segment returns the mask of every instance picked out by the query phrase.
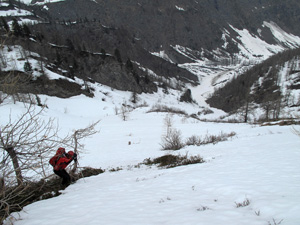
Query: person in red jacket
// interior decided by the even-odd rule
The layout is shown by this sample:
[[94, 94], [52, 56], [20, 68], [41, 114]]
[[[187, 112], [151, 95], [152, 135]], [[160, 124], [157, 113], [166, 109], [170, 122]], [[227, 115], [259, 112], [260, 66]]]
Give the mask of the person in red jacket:
[[62, 185], [65, 186], [69, 185], [71, 181], [71, 177], [70, 176], [65, 169], [72, 161], [73, 159], [76, 163], [77, 161], [77, 154], [72, 151], [70, 151], [67, 153], [66, 154], [65, 148], [59, 147], [55, 155], [49, 161], [49, 162], [54, 168], [54, 173], [63, 179], [62, 181]]

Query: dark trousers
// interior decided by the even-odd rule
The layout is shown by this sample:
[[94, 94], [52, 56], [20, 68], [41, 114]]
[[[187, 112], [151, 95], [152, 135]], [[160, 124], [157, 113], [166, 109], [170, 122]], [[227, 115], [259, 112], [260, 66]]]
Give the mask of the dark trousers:
[[71, 178], [69, 174], [67, 173], [65, 169], [61, 169], [63, 170], [54, 170], [54, 173], [63, 179], [62, 181], [62, 185], [66, 185], [70, 184], [71, 180]]

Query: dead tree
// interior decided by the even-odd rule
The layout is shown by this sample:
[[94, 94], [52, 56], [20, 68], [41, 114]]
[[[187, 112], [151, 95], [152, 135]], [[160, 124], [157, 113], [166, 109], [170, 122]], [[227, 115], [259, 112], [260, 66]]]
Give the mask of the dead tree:
[[0, 149], [5, 159], [4, 163], [9, 165], [7, 161], [11, 163], [18, 185], [21, 185], [24, 181], [23, 172], [30, 170], [43, 175], [43, 167], [48, 160], [46, 160], [50, 150], [56, 149], [61, 140], [57, 135], [58, 127], [54, 125], [54, 120], [50, 119], [47, 121], [42, 120], [40, 116], [44, 108], [36, 109], [32, 103], [27, 106], [26, 111], [18, 118], [13, 120], [10, 114], [8, 123], [4, 126], [0, 126]]
[[20, 87], [31, 80], [32, 76], [27, 74], [20, 74], [12, 72], [10, 72], [4, 76], [0, 79], [0, 91], [3, 91], [2, 96], [0, 100], [0, 104], [7, 98], [11, 96], [13, 99], [15, 104], [18, 101], [20, 101]]
[[[74, 134], [65, 136], [64, 138], [60, 138], [58, 134], [58, 126], [54, 124], [55, 120], [51, 119], [44, 121], [41, 116], [44, 108], [36, 108], [31, 102], [27, 107], [24, 113], [19, 117], [13, 119], [11, 114], [7, 124], [3, 126], [0, 125], [0, 156], [3, 158], [0, 158], [0, 225], [5, 218], [9, 216], [11, 212], [20, 210], [25, 204], [35, 193], [40, 187], [31, 185], [33, 180], [25, 176], [25, 172], [29, 171], [44, 179], [47, 178], [45, 166], [50, 164], [48, 162], [53, 153], [58, 147], [67, 146], [74, 149], [77, 154], [83, 149], [83, 145], [81, 144], [81, 140], [96, 133], [95, 127], [99, 121], [90, 125], [86, 128], [75, 130]], [[75, 164], [73, 170], [75, 172], [78, 164]]]

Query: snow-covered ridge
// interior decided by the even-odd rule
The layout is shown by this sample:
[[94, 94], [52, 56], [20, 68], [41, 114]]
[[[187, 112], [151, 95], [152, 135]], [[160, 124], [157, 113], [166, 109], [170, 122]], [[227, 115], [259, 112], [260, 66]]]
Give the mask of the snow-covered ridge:
[[[295, 48], [300, 46], [300, 37], [288, 33], [279, 27], [276, 23], [272, 22], [267, 22], [265, 21], [262, 26], [269, 28], [278, 44], [276, 45], [267, 43], [267, 42], [261, 39], [261, 37], [254, 35], [245, 29], [240, 30], [230, 25], [231, 31], [224, 29], [222, 36], [220, 37], [224, 42], [222, 50], [216, 49], [212, 52], [216, 61], [219, 61], [222, 65], [226, 59], [229, 64], [234, 64], [236, 65], [241, 63], [247, 61], [251, 64], [256, 62], [260, 62], [279, 52], [283, 51], [288, 48]], [[194, 50], [180, 45], [170, 46], [180, 54], [195, 62], [191, 64], [183, 64], [179, 66], [186, 68], [191, 72], [195, 74], [199, 74], [199, 71], [194, 69], [195, 66], [198, 65], [198, 67], [206, 66], [210, 67], [211, 65], [215, 66], [215, 63], [203, 57], [204, 50]], [[228, 46], [228, 40], [232, 41], [237, 45], [239, 49], [239, 53], [235, 54], [234, 58], [228, 54], [226, 54], [226, 49]], [[159, 52], [153, 53], [152, 54], [162, 58], [166, 60], [166, 61], [170, 61], [170, 57], [163, 51]], [[237, 35], [237, 39], [232, 39], [232, 32]]]
[[155, 52], [151, 53], [151, 54], [156, 56], [162, 58], [167, 61], [173, 63], [173, 62], [165, 52], [166, 51], [161, 50], [163, 51], [157, 52]]
[[282, 29], [275, 23], [271, 21], [272, 22], [267, 22], [265, 21], [262, 25], [268, 27], [271, 31], [273, 35], [280, 45], [283, 45], [284, 47], [295, 48], [300, 46], [300, 37], [290, 34], [286, 32]]
[[288, 48], [296, 48], [300, 46], [300, 37], [288, 33], [279, 27], [276, 23], [272, 22], [268, 22], [264, 21], [262, 27], [268, 27], [273, 35], [274, 39], [277, 41], [277, 45], [273, 45], [269, 44], [264, 41], [259, 37], [252, 34], [246, 29], [240, 30], [230, 25], [233, 31], [235, 31], [238, 35], [238, 40], [237, 42], [240, 50], [240, 54], [249, 58], [254, 57], [260, 56], [264, 59], [268, 58], [268, 57], [284, 50]]
[[10, 10], [0, 11], [0, 16], [4, 17], [9, 16], [18, 16], [16, 17], [23, 16], [29, 16], [33, 15], [32, 13], [26, 10], [20, 9], [16, 9], [14, 10]]
[[[205, 58], [205, 50], [197, 51], [180, 45], [172, 46], [171, 47], [180, 54], [195, 62], [189, 63], [179, 64], [178, 66], [185, 69], [194, 74], [197, 75], [200, 82], [200, 85], [196, 87], [190, 87], [192, 91], [192, 95], [196, 98], [198, 103], [205, 105], [205, 98], [214, 92], [214, 88], [219, 88], [225, 85], [227, 81], [240, 74], [257, 63], [259, 63], [273, 55], [282, 51], [288, 48], [295, 48], [300, 46], [300, 37], [290, 34], [289, 34], [282, 29], [274, 22], [264, 22], [262, 26], [268, 27], [277, 41], [277, 45], [267, 43], [258, 36], [251, 34], [247, 29], [240, 30], [230, 25], [231, 30], [224, 29], [222, 37], [221, 37], [224, 42], [223, 49], [216, 49], [212, 52], [214, 59], [214, 61]], [[234, 55], [227, 54], [224, 51], [228, 45], [229, 40], [235, 42], [239, 49], [239, 53]], [[151, 53], [168, 61], [170, 57], [164, 52], [160, 52], [158, 53]], [[232, 39], [231, 32], [238, 35], [236, 39]]]
[[[38, 22], [38, 20], [30, 19], [27, 17], [31, 17], [35, 15], [31, 12], [27, 10], [18, 8], [17, 4], [13, 6], [13, 9], [7, 8], [9, 5], [9, 4], [5, 2], [1, 2], [3, 3], [0, 3], [1, 8], [0, 11], [0, 16], [5, 18], [6, 17], [12, 17], [17, 18], [19, 24], [39, 23]], [[7, 22], [11, 27], [12, 25], [12, 20], [8, 20]]]
[[180, 11], [187, 11], [182, 7], [175, 5], [176, 9]]
[[[222, 37], [221, 37], [224, 42], [223, 47], [224, 49], [217, 49], [213, 51], [214, 61], [208, 59], [204, 57], [205, 50], [202, 49], [202, 52], [193, 50], [180, 45], [172, 46], [173, 49], [190, 60], [194, 61], [193, 63], [189, 63], [179, 64], [179, 66], [198, 76], [200, 83], [200, 85], [196, 87], [190, 87], [192, 94], [200, 105], [205, 105], [205, 100], [209, 95], [213, 93], [215, 89], [223, 87], [226, 83], [228, 81], [242, 73], [254, 65], [261, 62], [266, 59], [275, 54], [283, 51], [289, 48], [295, 48], [300, 46], [300, 37], [287, 33], [274, 22], [264, 22], [262, 26], [268, 27], [272, 33], [278, 44], [270, 44], [263, 40], [258, 36], [254, 35], [245, 29], [240, 30], [230, 25], [231, 30], [224, 29]], [[232, 55], [224, 53], [224, 50], [228, 45], [228, 40], [235, 42], [239, 49], [239, 53], [232, 56]], [[166, 60], [169, 58], [164, 51], [163, 54], [159, 53], [153, 54]], [[296, 103], [297, 101], [298, 92], [294, 90], [291, 96], [295, 96], [291, 104]], [[285, 77], [284, 71], [281, 72], [282, 80], [282, 87], [286, 87], [287, 83], [284, 83]], [[232, 39], [231, 32], [238, 35], [235, 39]], [[282, 90], [285, 95], [285, 88]]]
[[[34, 3], [36, 5], [43, 5], [45, 4], [59, 2], [64, 1], [66, 0], [45, 0], [41, 1], [37, 1], [36, 3]], [[19, 1], [25, 4], [29, 5], [33, 4], [32, 2], [34, 1], [32, 0], [21, 0]]]
[[250, 58], [259, 57], [262, 59], [265, 59], [285, 49], [282, 46], [274, 45], [269, 44], [261, 39], [261, 38], [252, 34], [247, 30], [246, 29], [240, 30], [237, 29], [230, 25], [230, 26], [234, 32], [235, 31], [238, 35], [237, 40], [234, 40], [240, 50], [240, 54], [244, 57], [250, 59]]
[[45, 73], [49, 79], [66, 79], [71, 82], [75, 82], [73, 80], [53, 72], [51, 70], [47, 69], [45, 63], [44, 63], [33, 58], [32, 56], [36, 57], [40, 57], [37, 53], [31, 52], [26, 50], [20, 46], [14, 45], [16, 46], [4, 46], [0, 50], [1, 60], [0, 64], [2, 71], [20, 71], [25, 72], [24, 67], [25, 63], [29, 63], [31, 65], [32, 71], [32, 75], [33, 77], [37, 77], [41, 76], [41, 73], [39, 72], [42, 66]]

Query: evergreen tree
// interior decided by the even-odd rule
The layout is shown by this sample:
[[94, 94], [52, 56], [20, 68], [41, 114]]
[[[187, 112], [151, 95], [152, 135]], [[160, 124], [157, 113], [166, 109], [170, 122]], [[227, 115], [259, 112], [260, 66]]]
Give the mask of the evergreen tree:
[[24, 71], [28, 73], [32, 73], [32, 66], [31, 65], [28, 61], [24, 63]]
[[61, 65], [62, 61], [62, 59], [60, 54], [56, 49], [56, 62], [57, 66]]
[[7, 22], [4, 17], [1, 16], [1, 20], [3, 28], [5, 29], [8, 34], [10, 31], [9, 24], [8, 26]]
[[119, 49], [115, 49], [114, 54], [116, 58], [119, 63], [122, 63], [122, 60], [121, 55]]
[[22, 28], [24, 36], [29, 37], [31, 34], [29, 27], [25, 24], [24, 23]]
[[12, 24], [12, 31], [15, 36], [18, 37], [23, 35], [21, 27], [16, 19], [14, 17]]
[[66, 45], [69, 50], [73, 51], [74, 50], [74, 46], [72, 41], [68, 38], [67, 40], [66, 38]]
[[129, 71], [133, 71], [133, 65], [130, 59], [128, 58], [127, 62], [126, 63], [126, 67]]
[[102, 47], [101, 52], [101, 57], [104, 61], [106, 57], [106, 52]]

